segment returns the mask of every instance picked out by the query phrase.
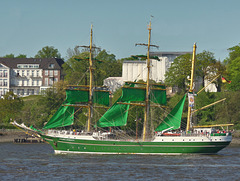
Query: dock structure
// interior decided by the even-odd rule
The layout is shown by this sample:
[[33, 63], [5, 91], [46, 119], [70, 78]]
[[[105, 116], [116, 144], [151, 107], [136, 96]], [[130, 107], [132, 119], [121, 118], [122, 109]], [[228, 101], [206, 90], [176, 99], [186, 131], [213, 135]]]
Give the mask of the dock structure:
[[34, 138], [36, 137], [32, 138], [27, 137], [25, 138], [17, 138], [13, 140], [13, 143], [43, 143], [43, 139], [41, 138]]

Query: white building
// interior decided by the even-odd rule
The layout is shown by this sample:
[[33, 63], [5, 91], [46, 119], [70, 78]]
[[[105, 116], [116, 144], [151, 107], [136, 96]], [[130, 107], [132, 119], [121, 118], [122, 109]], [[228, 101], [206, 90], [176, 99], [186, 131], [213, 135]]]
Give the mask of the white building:
[[[123, 62], [122, 69], [122, 77], [110, 77], [104, 80], [104, 85], [110, 87], [114, 87], [113, 91], [120, 87], [127, 81], [135, 81], [142, 80], [146, 81], [147, 75], [147, 68], [146, 61], [135, 60], [128, 61], [130, 60], [127, 60]], [[172, 62], [173, 64], [174, 59], [181, 55], [187, 54], [187, 53], [191, 54], [193, 52], [150, 52], [150, 56], [158, 56], [159, 60], [152, 59], [151, 62], [151, 66], [150, 79], [155, 80], [153, 81], [164, 83], [165, 79], [165, 74], [170, 66]]]
[[58, 81], [63, 78], [62, 75], [62, 67], [61, 67], [64, 62], [62, 59], [48, 58], [44, 59], [38, 58], [0, 58], [0, 96], [4, 95], [8, 91], [13, 91], [16, 95], [21, 96], [33, 95], [37, 95], [40, 93], [41, 89], [45, 89], [53, 85], [53, 83]]

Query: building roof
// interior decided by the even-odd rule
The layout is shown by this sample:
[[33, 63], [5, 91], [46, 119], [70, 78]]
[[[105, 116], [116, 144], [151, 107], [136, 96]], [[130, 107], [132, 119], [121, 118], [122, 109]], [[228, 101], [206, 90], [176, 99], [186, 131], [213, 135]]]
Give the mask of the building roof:
[[[0, 58], [0, 63], [1, 63], [6, 66], [12, 68], [16, 69], [18, 68], [17, 65], [20, 64], [39, 64], [39, 69], [45, 69], [43, 70], [51, 69], [60, 70], [62, 68], [62, 64], [65, 62], [61, 59], [55, 58]], [[50, 64], [54, 64], [54, 68], [50, 68]]]
[[192, 54], [192, 52], [150, 52], [150, 56], [162, 56], [173, 55], [178, 56], [186, 54]]

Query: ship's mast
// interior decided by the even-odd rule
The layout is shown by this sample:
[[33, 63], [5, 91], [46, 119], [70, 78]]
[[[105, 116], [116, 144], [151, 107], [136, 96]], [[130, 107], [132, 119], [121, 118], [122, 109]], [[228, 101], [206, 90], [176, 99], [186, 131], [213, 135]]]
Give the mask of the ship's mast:
[[150, 85], [149, 78], [151, 65], [150, 67], [150, 49], [151, 45], [153, 47], [159, 48], [158, 47], [157, 45], [153, 45], [149, 44], [151, 43], [151, 20], [148, 26], [149, 35], [148, 38], [148, 44], [142, 43], [135, 44], [138, 45], [146, 46], [148, 47], [147, 58], [147, 77], [146, 90], [145, 107], [144, 116], [143, 133], [143, 141], [145, 141], [147, 133], [148, 118], [149, 114], [150, 103], [149, 99], [150, 89]]
[[146, 104], [145, 108], [144, 117], [143, 134], [143, 141], [145, 141], [146, 137], [146, 132], [148, 120], [149, 110], [150, 105], [149, 102], [149, 82], [150, 66], [150, 48], [151, 32], [151, 21], [150, 21], [148, 29], [149, 30], [148, 43], [147, 61], [147, 78], [146, 93], [146, 97], [145, 104]]
[[89, 92], [89, 96], [88, 111], [88, 118], [87, 131], [90, 132], [90, 128], [92, 115], [92, 98], [93, 90], [92, 92], [93, 88], [92, 84], [93, 80], [93, 70], [92, 55], [92, 34], [93, 30], [92, 29], [92, 24], [91, 26], [90, 41], [90, 45], [89, 49], [90, 47], [89, 54], [89, 67], [90, 77]]
[[[193, 48], [192, 63], [191, 73], [190, 84], [189, 93], [192, 94], [193, 92], [193, 88], [194, 72], [195, 63], [196, 51], [196, 47], [197, 49], [196, 43], [194, 43]], [[189, 104], [188, 106], [188, 112], [187, 123], [186, 132], [189, 131], [190, 127], [191, 118], [192, 110], [191, 106]]]

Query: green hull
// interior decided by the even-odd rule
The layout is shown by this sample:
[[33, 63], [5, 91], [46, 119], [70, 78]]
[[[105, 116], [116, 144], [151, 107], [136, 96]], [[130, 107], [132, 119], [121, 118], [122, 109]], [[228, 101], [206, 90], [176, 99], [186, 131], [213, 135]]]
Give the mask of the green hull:
[[222, 149], [229, 145], [230, 141], [216, 142], [141, 142], [119, 141], [113, 141], [91, 140], [86, 140], [66, 138], [53, 137], [44, 135], [41, 137], [46, 141], [52, 146], [56, 153], [80, 153], [103, 154], [195, 154], [193, 153], [200, 154], [212, 154], [216, 153]]

